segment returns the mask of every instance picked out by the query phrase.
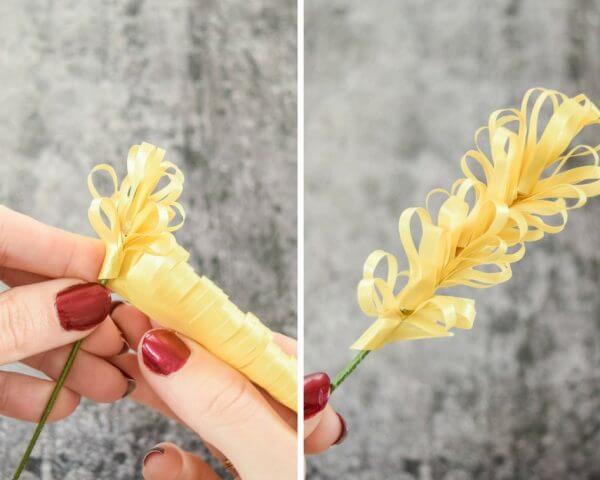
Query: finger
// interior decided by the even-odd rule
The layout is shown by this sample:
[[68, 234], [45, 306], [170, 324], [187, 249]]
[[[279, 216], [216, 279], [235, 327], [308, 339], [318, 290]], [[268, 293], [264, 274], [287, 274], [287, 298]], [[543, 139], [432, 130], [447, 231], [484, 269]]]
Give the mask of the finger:
[[[147, 316], [131, 305], [120, 302], [114, 302], [111, 317], [123, 334], [128, 344], [135, 349], [143, 336], [153, 326]], [[295, 429], [297, 422], [297, 417], [296, 413], [279, 403], [263, 390], [259, 388], [259, 390], [272, 407], [284, 420], [289, 425]], [[279, 333], [274, 333], [274, 340], [287, 355], [296, 355], [296, 341]], [[156, 405], [156, 395], [151, 396], [147, 396], [145, 390], [140, 388], [132, 398], [137, 401], [152, 408]]]
[[53, 278], [70, 277], [91, 281], [96, 279], [104, 257], [104, 247], [101, 241], [67, 232], [44, 224], [0, 205], [0, 265], [10, 268], [22, 270]]
[[0, 281], [4, 283], [10, 287], [14, 287], [23, 285], [27, 285], [40, 282], [48, 280], [48, 277], [16, 269], [7, 268], [0, 265]]
[[[131, 305], [125, 304], [121, 302], [114, 302], [111, 316], [114, 321], [122, 332], [128, 344], [136, 348], [144, 334], [153, 327], [147, 316]], [[297, 417], [296, 413], [279, 403], [263, 390], [259, 388], [259, 390], [272, 407], [284, 420], [289, 425], [295, 429], [297, 422]], [[287, 355], [295, 355], [296, 351], [296, 341], [278, 333], [274, 333], [274, 340], [282, 349]], [[156, 407], [156, 395], [147, 396], [145, 389], [139, 389], [132, 398], [137, 401], [152, 408]]]
[[[291, 410], [274, 399], [263, 389], [257, 386], [255, 386], [281, 418], [292, 428], [296, 431], [297, 423], [297, 413]], [[285, 354], [296, 356], [296, 341], [293, 339], [279, 333], [274, 333], [273, 338], [274, 342], [278, 345]]]
[[[94, 401], [104, 403], [112, 402], [120, 399], [131, 393], [135, 387], [135, 381], [126, 377], [122, 371], [104, 359], [95, 356], [85, 351], [80, 350], [65, 383], [68, 388]], [[24, 364], [42, 372], [54, 379], [58, 378], [64, 366], [71, 349], [70, 345], [50, 351], [41, 353], [23, 360]]]
[[[6, 416], [25, 421], [34, 422], [39, 421], [54, 387], [55, 382], [37, 378], [15, 372], [0, 371], [0, 415]], [[67, 388], [62, 388], [50, 415], [48, 421], [53, 422], [64, 418], [71, 414], [79, 404], [80, 396]]]
[[304, 404], [303, 408], [304, 418], [304, 431], [305, 439], [316, 428], [321, 419], [323, 411], [327, 405], [331, 389], [331, 382], [329, 376], [323, 372], [318, 372], [309, 374], [304, 377]]
[[305, 423], [305, 429], [307, 423], [312, 420], [316, 421], [316, 425], [313, 426], [312, 430], [305, 439], [304, 444], [305, 453], [310, 454], [315, 454], [323, 452], [332, 446], [341, 443], [345, 438], [348, 430], [346, 423], [342, 416], [336, 413], [329, 404], [322, 412]]
[[[111, 314], [112, 318], [124, 335], [128, 344], [136, 348], [144, 334], [152, 327], [148, 317], [131, 305], [125, 304], [121, 302], [115, 302]], [[295, 428], [297, 423], [297, 418], [296, 413], [282, 405], [261, 389], [259, 389], [269, 403], [276, 411], [291, 427]], [[282, 349], [287, 355], [295, 355], [296, 351], [296, 342], [292, 339], [276, 332], [273, 339]], [[133, 398], [137, 401], [153, 408], [156, 403], [156, 399], [151, 397], [146, 396], [144, 390], [139, 389]]]
[[198, 479], [207, 480], [217, 480], [220, 478], [212, 469], [208, 464], [197, 456], [182, 450], [172, 443], [161, 443], [149, 451], [144, 458], [142, 471], [144, 480], [194, 480]]
[[111, 318], [122, 333], [127, 343], [132, 349], [136, 349], [142, 337], [148, 330], [152, 328], [148, 317], [131, 305], [120, 302], [114, 302], [111, 313]]
[[285, 406], [280, 403], [276, 400], [266, 391], [260, 387], [256, 385], [254, 386], [268, 403], [271, 408], [281, 417], [283, 421], [295, 431], [297, 427], [297, 413]]
[[138, 359], [141, 370], [150, 385], [174, 412], [202, 437], [212, 444], [231, 460], [238, 470], [242, 478], [293, 478], [295, 471], [296, 434], [273, 410], [258, 391], [244, 376], [212, 355], [196, 343], [163, 329], [154, 329], [145, 335], [138, 350]]
[[[182, 425], [187, 426], [185, 422], [174, 413], [162, 400], [149, 385], [140, 370], [136, 356], [131, 354], [114, 357], [110, 360], [119, 369], [135, 380], [137, 386], [129, 398], [156, 411], [167, 417], [177, 421]], [[204, 439], [204, 444], [215, 458], [223, 463], [227, 459], [221, 452]]]
[[275, 332], [273, 335], [273, 339], [276, 344], [282, 349], [282, 351], [288, 355], [297, 356], [297, 344], [295, 340], [280, 333]]
[[163, 401], [150, 386], [141, 372], [136, 355], [130, 354], [120, 355], [111, 359], [112, 363], [136, 382], [136, 387], [130, 396], [131, 399], [156, 411], [167, 417], [178, 421], [185, 426], [185, 424]]
[[318, 453], [324, 451], [332, 445], [341, 442], [345, 438], [347, 431], [347, 427], [345, 422], [342, 417], [335, 412], [328, 404], [331, 386], [331, 382], [329, 377], [326, 373], [318, 372], [305, 376], [304, 381], [304, 434], [305, 438], [304, 447], [306, 453]]
[[82, 343], [82, 349], [88, 352], [101, 357], [109, 357], [124, 353], [130, 349], [121, 332], [116, 326], [112, 319], [108, 316]]
[[107, 317], [110, 307], [110, 292], [100, 285], [91, 283], [83, 284], [73, 280], [62, 279], [43, 282], [38, 284], [16, 287], [0, 294], [0, 364], [8, 363], [79, 340], [91, 332], [91, 330]]

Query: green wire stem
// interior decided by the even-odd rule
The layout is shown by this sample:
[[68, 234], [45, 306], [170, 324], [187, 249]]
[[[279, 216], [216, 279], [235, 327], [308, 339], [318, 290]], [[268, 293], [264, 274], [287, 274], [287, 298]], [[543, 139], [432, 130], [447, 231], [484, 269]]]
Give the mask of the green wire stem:
[[[18, 480], [28, 463], [32, 452], [52, 410], [58, 398], [59, 394], [74, 363], [76, 357], [80, 349], [83, 340], [79, 340], [74, 343], [64, 366], [48, 401], [41, 417], [17, 468], [11, 480]], [[100, 280], [99, 283], [103, 285], [107, 284], [108, 280]]]
[[332, 394], [344, 381], [358, 366], [365, 358], [370, 352], [370, 350], [361, 350], [340, 372], [335, 378], [331, 384], [330, 391]]

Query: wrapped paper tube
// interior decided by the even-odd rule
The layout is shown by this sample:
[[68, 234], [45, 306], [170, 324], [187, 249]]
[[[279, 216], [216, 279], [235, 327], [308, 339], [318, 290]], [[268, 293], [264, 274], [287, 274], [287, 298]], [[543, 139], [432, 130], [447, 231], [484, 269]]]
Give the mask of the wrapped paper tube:
[[[267, 391], [278, 401], [293, 410], [297, 411], [297, 396], [296, 359], [285, 354], [273, 341], [272, 332], [250, 313], [244, 313], [229, 300], [226, 294], [207, 277], [198, 275], [188, 263], [189, 253], [177, 244], [172, 232], [182, 226], [185, 217], [182, 207], [176, 202], [182, 190], [183, 174], [173, 163], [163, 161], [165, 151], [147, 143], [130, 148], [127, 163], [128, 174], [119, 187], [117, 176], [113, 168], [105, 164], [94, 167], [88, 179], [88, 185], [94, 198], [89, 210], [90, 222], [105, 244], [106, 254], [99, 278], [109, 280], [108, 287], [160, 324], [193, 339]], [[108, 173], [115, 189], [109, 197], [102, 197], [94, 186], [93, 175], [101, 171]], [[178, 213], [183, 219], [178, 225], [171, 225]], [[161, 179], [167, 179], [167, 185], [158, 188]]]

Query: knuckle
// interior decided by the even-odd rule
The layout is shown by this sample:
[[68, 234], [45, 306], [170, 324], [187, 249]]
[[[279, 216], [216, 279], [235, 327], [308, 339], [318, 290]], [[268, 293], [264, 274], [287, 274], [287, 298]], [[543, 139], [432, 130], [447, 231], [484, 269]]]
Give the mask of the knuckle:
[[28, 335], [28, 326], [26, 320], [27, 316], [23, 311], [23, 307], [11, 289], [0, 295], [0, 352], [18, 351], [23, 346]]
[[207, 401], [204, 411], [206, 417], [214, 418], [218, 419], [220, 424], [224, 426], [239, 425], [243, 424], [254, 416], [257, 405], [250, 390], [250, 383], [245, 379], [232, 375]]

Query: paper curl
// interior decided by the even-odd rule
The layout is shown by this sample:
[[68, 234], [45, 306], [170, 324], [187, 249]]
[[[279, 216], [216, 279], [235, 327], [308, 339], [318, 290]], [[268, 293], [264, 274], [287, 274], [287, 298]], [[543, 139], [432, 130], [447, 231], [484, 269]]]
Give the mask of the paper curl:
[[[456, 297], [437, 295], [437, 289], [460, 285], [478, 288], [486, 288], [508, 280], [512, 276], [511, 264], [521, 259], [525, 253], [525, 243], [541, 239], [546, 233], [559, 233], [566, 224], [569, 210], [583, 206], [589, 197], [600, 194], [599, 146], [576, 145], [568, 148], [584, 127], [600, 123], [600, 111], [584, 94], [570, 98], [556, 91], [538, 88], [529, 90], [525, 95], [520, 109], [498, 110], [491, 115], [487, 126], [478, 130], [475, 136], [476, 148], [466, 153], [460, 161], [464, 177], [455, 182], [450, 191], [435, 189], [427, 196], [427, 205], [433, 195], [442, 194], [446, 197], [433, 220], [430, 208], [409, 208], [402, 213], [399, 223], [399, 235], [408, 263], [408, 271], [398, 272], [398, 260], [390, 253], [378, 250], [369, 255], [364, 265], [363, 277], [358, 286], [358, 302], [364, 314], [378, 318], [351, 348], [370, 351], [397, 340], [449, 336], [451, 327], [471, 329], [475, 315], [474, 300]], [[411, 224], [415, 217], [420, 223], [421, 237], [417, 243], [414, 238]], [[385, 278], [375, 276], [375, 269], [385, 260], [389, 272]], [[406, 277], [406, 283], [398, 293], [396, 284], [399, 277]], [[483, 134], [488, 136], [487, 152], [480, 145]]]
[[[216, 356], [241, 372], [287, 407], [297, 411], [297, 396], [296, 359], [283, 353], [273, 340], [273, 333], [250, 313], [244, 313], [235, 306], [221, 289], [205, 276], [199, 276], [188, 263], [189, 253], [177, 244], [172, 232], [181, 227], [185, 218], [183, 208], [176, 202], [183, 189], [183, 174], [174, 164], [163, 161], [165, 151], [147, 143], [130, 148], [127, 163], [128, 173], [119, 187], [117, 176], [112, 167], [103, 164], [94, 168], [88, 178], [88, 186], [94, 198], [88, 211], [91, 224], [105, 244], [106, 254], [99, 278], [109, 280], [108, 287], [126, 299], [152, 319], [195, 340]], [[94, 174], [107, 172], [113, 185], [113, 192], [108, 196], [102, 196], [94, 185]], [[182, 221], [173, 224], [178, 215]]]

